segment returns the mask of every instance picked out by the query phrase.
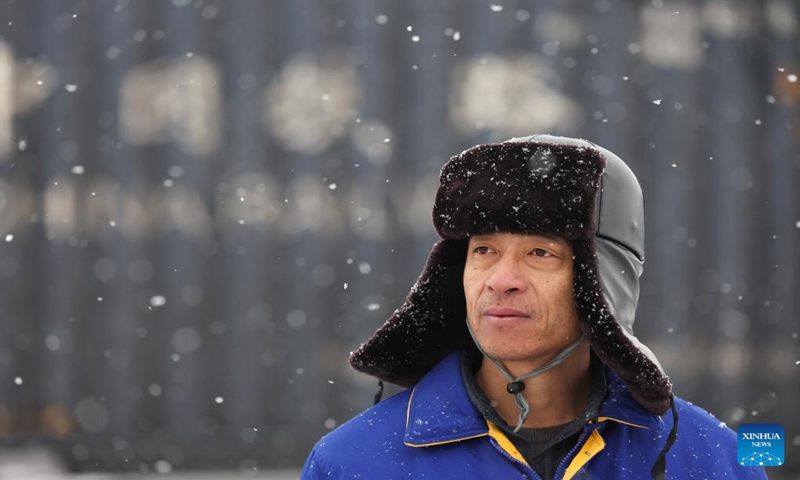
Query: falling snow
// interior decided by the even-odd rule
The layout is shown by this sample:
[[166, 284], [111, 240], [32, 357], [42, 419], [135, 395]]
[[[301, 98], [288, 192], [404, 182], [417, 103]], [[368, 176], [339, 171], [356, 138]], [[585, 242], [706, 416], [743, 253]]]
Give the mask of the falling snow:
[[[720, 412], [719, 429], [753, 420], [778, 419], [794, 432], [800, 428], [784, 390], [799, 379], [796, 290], [799, 213], [794, 189], [799, 71], [791, 62], [764, 67], [763, 51], [771, 58], [800, 41], [796, 2], [775, 0], [753, 9], [716, 1], [670, 9], [668, 2], [590, 2], [585, 9], [546, 8], [539, 4], [444, 3], [429, 11], [402, 4], [360, 10], [335, 1], [307, 11], [283, 0], [285, 15], [271, 18], [249, 3], [230, 11], [205, 0], [169, 0], [159, 16], [136, 15], [135, 2], [117, 1], [106, 10], [29, 12], [30, 20], [6, 4], [0, 48], [0, 220], [6, 245], [0, 256], [0, 277], [13, 299], [6, 307], [8, 338], [0, 342], [0, 373], [11, 390], [38, 406], [45, 444], [67, 439], [63, 454], [75, 470], [124, 470], [144, 475], [193, 469], [197, 461], [182, 439], [201, 439], [212, 448], [232, 432], [236, 447], [216, 466], [250, 474], [272, 464], [301, 465], [315, 436], [338, 427], [371, 401], [371, 385], [357, 379], [347, 365], [347, 350], [365, 341], [403, 302], [437, 238], [430, 221], [442, 164], [461, 147], [542, 132], [571, 132], [609, 146], [631, 164], [645, 191], [648, 253], [636, 324], [667, 370], [691, 384], [737, 381], [747, 388], [741, 395], [710, 402], [708, 392], [698, 392], [697, 403]], [[25, 436], [25, 420], [9, 404], [0, 405], [0, 431]], [[264, 412], [274, 403], [303, 428], [285, 428]], [[757, 157], [742, 155], [764, 138], [779, 139]], [[78, 33], [105, 30], [105, 40], [92, 47]], [[316, 31], [312, 49], [303, 35], [274, 36], [275, 31], [303, 32]], [[742, 255], [741, 245], [759, 245], [754, 261]], [[735, 61], [718, 47], [738, 44]], [[7, 473], [0, 459], [0, 477], [35, 477]], [[249, 44], [270, 46], [243, 56]], [[521, 204], [510, 202], [508, 212], [524, 212]], [[784, 392], [784, 402], [768, 396], [772, 391]], [[719, 238], [734, 239], [729, 248], [720, 247]], [[248, 28], [247, 19], [258, 19], [260, 29]]]
[[164, 296], [160, 295], [155, 295], [150, 298], [149, 302], [152, 307], [158, 307], [162, 306], [166, 304], [166, 299]]

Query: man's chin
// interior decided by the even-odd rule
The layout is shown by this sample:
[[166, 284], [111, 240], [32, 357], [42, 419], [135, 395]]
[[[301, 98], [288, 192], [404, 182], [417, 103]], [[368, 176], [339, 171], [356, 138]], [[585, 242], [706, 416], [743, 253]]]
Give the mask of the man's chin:
[[517, 363], [524, 362], [534, 362], [542, 355], [538, 352], [523, 349], [503, 348], [484, 348], [485, 353], [496, 360], [504, 363], [509, 362]]

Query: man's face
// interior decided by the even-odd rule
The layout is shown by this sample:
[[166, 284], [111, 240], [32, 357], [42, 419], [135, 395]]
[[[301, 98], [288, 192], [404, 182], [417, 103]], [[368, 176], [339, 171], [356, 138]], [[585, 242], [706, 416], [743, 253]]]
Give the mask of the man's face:
[[581, 335], [573, 290], [573, 250], [571, 244], [563, 239], [521, 234], [499, 233], [470, 237], [463, 279], [468, 319], [478, 342], [487, 354], [502, 362], [534, 362], [537, 366], [544, 365]]

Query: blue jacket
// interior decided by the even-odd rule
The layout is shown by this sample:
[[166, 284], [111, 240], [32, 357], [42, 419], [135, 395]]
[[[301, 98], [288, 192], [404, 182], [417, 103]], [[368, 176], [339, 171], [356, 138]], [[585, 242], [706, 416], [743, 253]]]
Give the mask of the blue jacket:
[[[447, 356], [415, 386], [367, 410], [324, 437], [315, 445], [303, 469], [301, 480], [334, 479], [535, 479], [539, 478], [504, 434], [494, 425], [486, 421], [470, 401], [461, 377], [459, 351]], [[597, 420], [585, 426], [580, 440], [559, 467], [557, 478], [606, 479], [647, 479], [672, 425], [672, 413], [659, 417], [648, 412], [633, 399], [627, 387], [611, 370], [606, 368], [608, 393], [600, 408]], [[667, 455], [667, 479], [766, 479], [763, 468], [740, 466], [737, 462], [737, 440], [734, 431], [702, 409], [676, 398], [676, 406], [679, 418], [677, 439]]]

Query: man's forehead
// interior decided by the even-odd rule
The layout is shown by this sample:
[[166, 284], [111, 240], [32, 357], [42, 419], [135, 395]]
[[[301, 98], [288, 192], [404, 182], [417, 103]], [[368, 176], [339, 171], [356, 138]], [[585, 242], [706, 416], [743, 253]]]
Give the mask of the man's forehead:
[[503, 232], [490, 232], [492, 233], [470, 234], [469, 238], [470, 242], [475, 241], [482, 241], [505, 238], [516, 238], [521, 240], [540, 241], [544, 241], [549, 243], [564, 244], [568, 244], [572, 243], [563, 238], [553, 234], [545, 233], [538, 233], [530, 234]]

